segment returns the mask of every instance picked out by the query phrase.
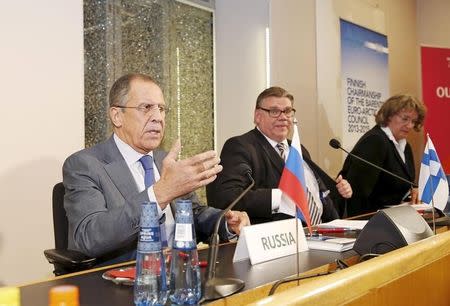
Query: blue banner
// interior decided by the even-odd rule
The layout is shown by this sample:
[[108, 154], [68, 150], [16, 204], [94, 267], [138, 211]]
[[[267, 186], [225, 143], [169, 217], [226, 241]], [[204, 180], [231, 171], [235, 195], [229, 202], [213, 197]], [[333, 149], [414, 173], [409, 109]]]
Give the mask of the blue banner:
[[375, 123], [374, 116], [381, 105], [389, 96], [388, 53], [387, 36], [375, 32], [344, 20], [340, 19], [341, 43], [341, 76], [343, 115], [343, 141], [349, 148], [353, 146], [360, 137], [366, 132], [373, 127]]

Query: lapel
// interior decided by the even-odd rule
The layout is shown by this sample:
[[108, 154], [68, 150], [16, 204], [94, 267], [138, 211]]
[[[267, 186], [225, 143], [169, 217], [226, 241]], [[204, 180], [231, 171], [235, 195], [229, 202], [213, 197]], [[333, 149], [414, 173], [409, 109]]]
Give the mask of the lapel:
[[319, 171], [320, 167], [311, 160], [310, 157], [309, 152], [307, 152], [305, 148], [301, 144], [302, 149], [302, 153], [303, 161], [308, 165], [312, 172], [317, 182], [319, 187], [319, 191], [323, 192], [327, 190], [328, 189], [319, 174], [320, 173]]
[[137, 189], [134, 178], [131, 173], [125, 161], [117, 147], [114, 140], [112, 135], [105, 143], [99, 147], [100, 153], [103, 154], [104, 169], [110, 178], [113, 183], [125, 199], [131, 201], [132, 197], [136, 195]]
[[[117, 147], [112, 136], [109, 139], [98, 147], [101, 157], [104, 163], [104, 168], [113, 183], [122, 195], [127, 201], [131, 201], [132, 197], [136, 195], [137, 189], [134, 178], [131, 173], [123, 157]], [[160, 174], [162, 173], [162, 162], [167, 153], [162, 150], [157, 149], [153, 151], [154, 162]], [[174, 202], [171, 202], [171, 211], [175, 217]]]
[[395, 158], [396, 158], [399, 165], [401, 165], [401, 168], [411, 181], [415, 179], [414, 178], [411, 169], [409, 164], [408, 166], [408, 159], [407, 161], [408, 156], [407, 149], [407, 145], [405, 148], [405, 163], [402, 159], [396, 148], [396, 147], [392, 140], [390, 140], [384, 131], [379, 128], [379, 134], [380, 132], [384, 136], [386, 140], [390, 145], [390, 149], [392, 154], [394, 154]]
[[391, 151], [393, 151], [399, 164], [401, 165], [401, 167], [409, 178], [409, 180], [413, 180], [411, 171], [410, 170], [409, 166], [407, 163], [406, 156], [407, 158], [406, 146], [405, 149], [405, 160], [406, 162], [403, 161], [394, 144], [393, 141], [389, 140], [389, 141], [391, 145]]
[[155, 149], [153, 152], [153, 155], [154, 161], [158, 170], [158, 171], [161, 176], [162, 167], [162, 163], [164, 158], [165, 158], [167, 154], [168, 153], [164, 151], [159, 149]]
[[256, 139], [260, 145], [260, 147], [264, 153], [269, 159], [277, 171], [281, 174], [283, 170], [284, 166], [284, 162], [277, 152], [275, 150], [267, 140], [263, 134], [256, 128], [253, 131]]

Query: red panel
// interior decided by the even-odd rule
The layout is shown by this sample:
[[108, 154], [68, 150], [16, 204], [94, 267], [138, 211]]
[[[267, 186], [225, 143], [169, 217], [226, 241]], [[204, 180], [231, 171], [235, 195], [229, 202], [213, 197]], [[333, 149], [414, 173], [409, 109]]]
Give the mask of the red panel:
[[450, 49], [445, 48], [421, 47], [422, 79], [423, 100], [428, 110], [425, 122], [425, 132], [429, 133], [435, 147], [445, 172], [450, 174]]

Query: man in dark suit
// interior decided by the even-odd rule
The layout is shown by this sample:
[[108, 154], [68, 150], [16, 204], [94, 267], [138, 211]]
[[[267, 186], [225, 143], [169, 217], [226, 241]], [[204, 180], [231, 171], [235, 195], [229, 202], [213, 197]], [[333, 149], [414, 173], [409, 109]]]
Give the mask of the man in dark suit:
[[[281, 87], [272, 87], [265, 90], [258, 96], [254, 113], [254, 121], [256, 128], [242, 135], [228, 139], [224, 145], [221, 154], [221, 163], [223, 170], [218, 176], [216, 181], [207, 187], [208, 202], [210, 206], [223, 208], [250, 184], [247, 177], [243, 172], [241, 164], [247, 165], [252, 171], [255, 182], [254, 188], [237, 203], [236, 209], [247, 211], [252, 223], [259, 223], [291, 218], [295, 215], [295, 206], [291, 203], [287, 203], [278, 186], [286, 158], [289, 153], [289, 145], [287, 137], [292, 126], [292, 122], [295, 111], [293, 107], [294, 97]], [[302, 147], [302, 152], [305, 163], [305, 177], [308, 189], [311, 193], [320, 212], [320, 219], [324, 222], [338, 218], [338, 214], [335, 208], [336, 200], [341, 197], [350, 198], [352, 193], [350, 185], [340, 176], [335, 181], [330, 177], [312, 161], [306, 149]]]
[[[151, 77], [140, 74], [129, 74], [118, 79], [110, 90], [110, 116], [114, 134], [107, 140], [91, 148], [82, 150], [70, 156], [65, 162], [63, 168], [63, 182], [66, 190], [64, 202], [69, 224], [69, 249], [77, 250], [91, 256], [102, 257], [112, 263], [134, 259], [142, 203], [146, 201], [157, 202], [160, 215], [165, 217], [164, 228], [170, 245], [174, 230], [173, 200], [180, 197], [189, 199], [193, 202], [194, 219], [198, 239], [205, 240], [211, 235], [220, 210], [200, 205], [194, 190], [213, 181], [222, 168], [214, 151], [205, 152], [183, 160], [176, 160], [181, 147], [178, 139], [168, 154], [158, 149], [164, 134], [166, 106], [161, 89]], [[229, 230], [238, 235], [242, 226], [249, 224], [247, 214], [236, 211], [229, 211], [225, 216]], [[154, 173], [154, 184], [146, 188], [144, 164], [139, 160], [146, 155], [153, 157]], [[223, 221], [220, 231], [221, 239], [226, 240], [229, 234]]]

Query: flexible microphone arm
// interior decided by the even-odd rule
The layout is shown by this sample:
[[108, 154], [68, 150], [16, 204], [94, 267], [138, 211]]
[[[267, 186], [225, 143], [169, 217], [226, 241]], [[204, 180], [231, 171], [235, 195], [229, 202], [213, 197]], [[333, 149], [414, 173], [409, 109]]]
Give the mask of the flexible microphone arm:
[[411, 186], [415, 188], [418, 187], [416, 184], [398, 175], [387, 170], [356, 155], [342, 148], [341, 144], [338, 140], [333, 138], [329, 141], [329, 145], [335, 149], [340, 149], [349, 155], [367, 164], [371, 165], [371, 166], [388, 174], [411, 185]]
[[214, 231], [212, 235], [209, 247], [208, 260], [207, 275], [206, 279], [204, 300], [211, 300], [221, 298], [232, 294], [240, 290], [245, 285], [242, 280], [231, 278], [225, 278], [221, 279], [215, 277], [216, 266], [218, 251], [219, 237], [218, 232], [221, 221], [226, 213], [231, 210], [248, 191], [254, 186], [255, 182], [251, 174], [251, 170], [248, 166], [243, 164], [245, 168], [245, 172], [251, 183], [237, 198], [228, 205], [228, 207], [221, 212], [215, 224]]
[[219, 217], [216, 222], [213, 234], [212, 235], [210, 244], [209, 248], [208, 263], [208, 267], [207, 280], [211, 279], [215, 277], [215, 269], [217, 258], [217, 251], [218, 247], [219, 239], [218, 231], [220, 226], [221, 221], [225, 214], [232, 209], [247, 192], [253, 187], [255, 183], [253, 178], [250, 173], [251, 172], [246, 172], [246, 174], [252, 183], [225, 209], [221, 213]]

